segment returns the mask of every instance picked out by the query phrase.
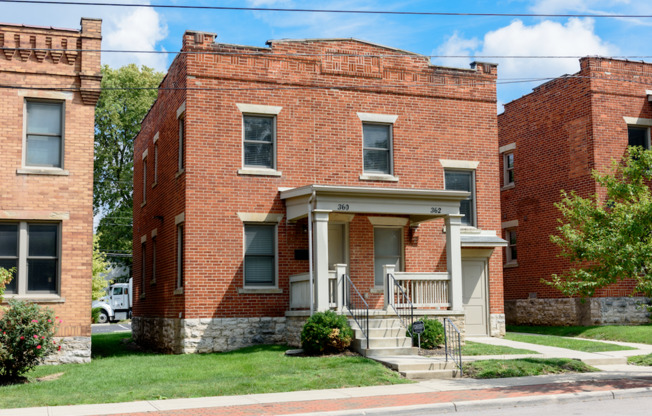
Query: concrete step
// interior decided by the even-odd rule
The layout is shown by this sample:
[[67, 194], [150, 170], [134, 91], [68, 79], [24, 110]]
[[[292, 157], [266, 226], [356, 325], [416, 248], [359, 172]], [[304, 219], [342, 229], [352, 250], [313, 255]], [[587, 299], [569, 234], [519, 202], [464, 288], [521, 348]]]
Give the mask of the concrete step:
[[402, 337], [393, 337], [373, 338], [369, 337], [369, 343], [367, 346], [367, 340], [363, 338], [355, 339], [355, 343], [359, 344], [360, 349], [392, 348], [397, 348], [412, 347], [412, 341], [410, 338]]
[[431, 361], [429, 362], [419, 362], [397, 363], [390, 366], [393, 370], [400, 372], [415, 371], [427, 371], [446, 370], [450, 370], [458, 368], [452, 361]]
[[[371, 328], [368, 330], [370, 338], [397, 337], [405, 337], [406, 332], [404, 328], [400, 327], [396, 328]], [[356, 338], [360, 339], [364, 338], [364, 335], [360, 329], [356, 328], [354, 330]]]
[[[396, 318], [387, 318], [385, 319], [369, 319], [369, 329], [380, 328], [402, 328], [400, 320]], [[357, 324], [353, 319], [349, 319], [349, 323], [353, 329], [359, 328]]]
[[361, 349], [356, 349], [360, 354], [367, 357], [376, 356], [407, 356], [411, 355], [415, 356], [418, 355], [418, 347], [413, 347], [393, 348], [387, 347], [385, 348]]
[[460, 377], [459, 371], [456, 367], [455, 369], [441, 370], [422, 370], [400, 371], [398, 372], [407, 379], [418, 380], [443, 379], [450, 379]]

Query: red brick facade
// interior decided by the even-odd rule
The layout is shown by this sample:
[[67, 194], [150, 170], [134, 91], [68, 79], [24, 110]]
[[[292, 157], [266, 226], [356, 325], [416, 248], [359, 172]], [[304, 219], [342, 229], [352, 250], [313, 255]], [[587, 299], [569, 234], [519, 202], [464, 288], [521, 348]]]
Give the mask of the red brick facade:
[[[607, 171], [614, 160], [621, 160], [628, 144], [628, 126], [641, 126], [649, 129], [652, 124], [652, 108], [646, 90], [652, 87], [652, 64], [600, 58], [582, 58], [580, 71], [574, 75], [561, 77], [535, 88], [533, 92], [505, 105], [505, 112], [498, 117], [501, 152], [501, 197], [503, 228], [516, 230], [517, 234], [517, 263], [507, 264], [504, 271], [505, 299], [509, 301], [528, 299], [551, 299], [564, 298], [560, 293], [540, 281], [569, 267], [567, 261], [558, 257], [559, 248], [550, 242], [550, 235], [555, 233], [560, 214], [553, 204], [560, 201], [560, 190], [573, 191], [584, 197], [600, 192], [591, 176], [592, 170]], [[631, 294], [632, 286], [625, 282], [598, 291], [595, 297], [623, 297]], [[514, 186], [506, 186], [503, 172], [506, 153], [514, 153]], [[520, 315], [526, 315], [528, 311], [522, 310]]]
[[[21, 248], [13, 247], [13, 243], [1, 248], [0, 260], [8, 264], [15, 262], [19, 266], [13, 289], [4, 297], [26, 299], [51, 307], [62, 320], [57, 335], [70, 338], [81, 337], [88, 340], [87, 358], [90, 359], [90, 320], [93, 217], [92, 206], [93, 178], [94, 108], [99, 95], [100, 79], [101, 20], [83, 18], [80, 31], [5, 24], [0, 25], [0, 45], [4, 48], [0, 57], [0, 132], [3, 160], [0, 166], [0, 224], [3, 228], [3, 242], [19, 240]], [[28, 270], [28, 263], [37, 268], [29, 257], [29, 238], [36, 238], [33, 226], [42, 224], [54, 226], [56, 246], [52, 251], [56, 258], [48, 263], [55, 272], [45, 277]], [[56, 134], [56, 127], [45, 127], [38, 116], [39, 111], [48, 111], [61, 126], [59, 136], [50, 136], [46, 149], [28, 146], [28, 135], [44, 128]], [[28, 117], [28, 111], [45, 104], [45, 109], [33, 109], [35, 115]], [[61, 157], [53, 156], [60, 150]]]
[[[289, 308], [289, 276], [309, 271], [308, 259], [296, 259], [295, 252], [308, 249], [307, 219], [289, 222], [284, 217], [278, 224], [278, 272], [276, 290], [253, 294], [243, 289], [243, 222], [240, 212], [286, 216], [286, 206], [278, 191], [315, 184], [322, 185], [443, 190], [444, 172], [440, 159], [479, 162], [475, 171], [477, 223], [482, 230], [500, 230], [495, 102], [496, 66], [478, 63], [472, 70], [433, 67], [426, 57], [354, 40], [271, 41], [268, 49], [214, 43], [213, 34], [186, 32], [181, 53], [177, 56], [161, 86], [158, 99], [142, 123], [142, 129], [135, 142], [134, 181], [134, 286], [136, 317], [177, 319], [257, 317], [284, 317]], [[276, 116], [276, 159], [274, 171], [256, 175], [243, 169], [243, 112], [237, 104], [282, 107]], [[362, 122], [358, 113], [398, 115], [392, 127], [393, 168], [391, 178], [363, 178]], [[403, 226], [405, 271], [446, 271], [446, 240], [441, 219], [423, 223], [415, 231]], [[355, 214], [348, 226], [350, 275], [373, 307], [382, 307], [382, 294], [373, 291], [373, 227], [366, 214]], [[490, 314], [502, 314], [502, 261], [499, 249], [490, 257]], [[181, 219], [183, 213], [184, 249], [183, 290], [177, 290], [177, 226]], [[179, 173], [179, 118], [184, 120], [185, 168]], [[156, 235], [156, 282], [151, 279], [153, 271], [152, 232]], [[142, 242], [146, 246], [145, 284], [142, 288]], [[147, 159], [146, 201], [143, 201], [143, 160]], [[158, 152], [157, 180], [154, 185], [154, 152]]]

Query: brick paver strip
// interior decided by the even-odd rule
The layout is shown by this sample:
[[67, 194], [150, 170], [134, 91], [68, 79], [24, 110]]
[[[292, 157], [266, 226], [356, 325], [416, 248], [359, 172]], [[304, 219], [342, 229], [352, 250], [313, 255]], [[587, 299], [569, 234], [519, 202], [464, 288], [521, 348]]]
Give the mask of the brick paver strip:
[[546, 395], [628, 389], [652, 386], [652, 376], [633, 379], [624, 379], [602, 380], [546, 384], [471, 390], [462, 390], [362, 397], [356, 398], [317, 400], [217, 407], [122, 414], [118, 416], [244, 416], [277, 415], [317, 412], [349, 410], [443, 403]]

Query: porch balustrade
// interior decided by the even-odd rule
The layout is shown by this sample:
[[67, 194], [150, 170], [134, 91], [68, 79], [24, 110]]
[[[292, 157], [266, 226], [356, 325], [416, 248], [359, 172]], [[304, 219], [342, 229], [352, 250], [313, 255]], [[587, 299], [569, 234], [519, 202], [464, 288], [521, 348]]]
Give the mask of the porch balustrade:
[[401, 286], [410, 299], [415, 308], [431, 308], [448, 309], [451, 305], [449, 301], [449, 284], [450, 278], [448, 274], [444, 272], [436, 273], [424, 273], [394, 272], [394, 277], [399, 286]]
[[[309, 273], [302, 273], [296, 275], [290, 276], [289, 280], [290, 286], [290, 309], [293, 310], [310, 309], [310, 277]], [[329, 271], [328, 275], [329, 283], [329, 307], [334, 310], [337, 306], [337, 298], [338, 294], [336, 272], [334, 271]]]

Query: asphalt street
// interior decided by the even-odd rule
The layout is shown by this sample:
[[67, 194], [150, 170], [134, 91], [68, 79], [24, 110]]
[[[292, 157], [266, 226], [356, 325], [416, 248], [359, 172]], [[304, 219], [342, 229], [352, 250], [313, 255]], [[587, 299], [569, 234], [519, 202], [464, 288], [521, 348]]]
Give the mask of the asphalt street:
[[123, 322], [109, 324], [92, 324], [92, 334], [98, 334], [118, 332], [131, 332], [131, 322], [127, 321]]

